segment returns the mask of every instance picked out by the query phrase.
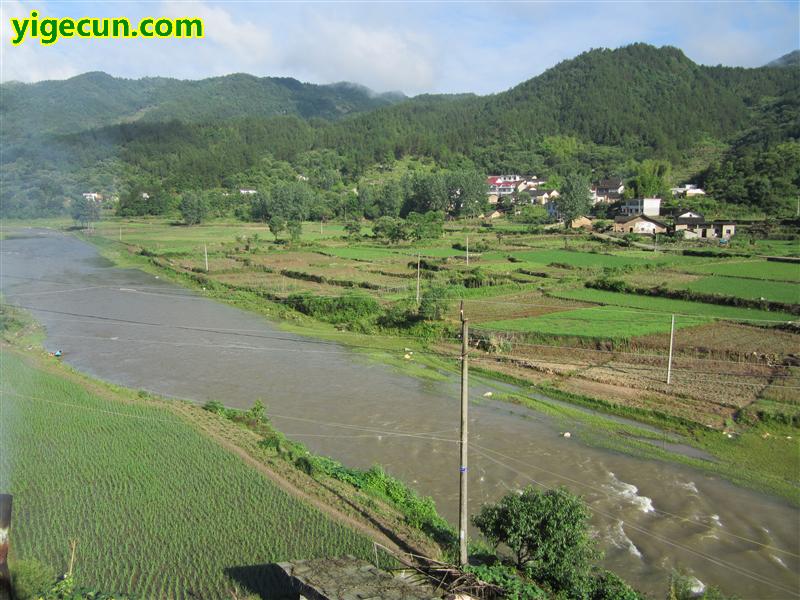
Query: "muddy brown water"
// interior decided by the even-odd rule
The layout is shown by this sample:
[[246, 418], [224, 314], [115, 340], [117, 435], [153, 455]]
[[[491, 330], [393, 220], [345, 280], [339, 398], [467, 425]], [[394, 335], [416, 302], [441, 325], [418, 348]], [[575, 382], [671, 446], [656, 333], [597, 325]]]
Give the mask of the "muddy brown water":
[[[231, 406], [248, 408], [256, 398], [263, 398], [276, 425], [290, 437], [351, 466], [365, 468], [377, 462], [424, 494], [432, 496], [444, 517], [456, 523], [458, 479], [457, 436], [459, 400], [457, 379], [435, 382], [409, 377], [336, 344], [286, 333], [258, 316], [204, 298], [141, 271], [116, 268], [98, 254], [93, 246], [51, 230], [25, 230], [1, 243], [0, 286], [6, 302], [28, 307], [47, 330], [46, 348], [63, 350], [65, 361], [88, 374], [123, 385], [200, 402], [217, 398]], [[592, 523], [606, 556], [604, 563], [647, 594], [663, 598], [670, 569], [681, 565], [701, 581], [743, 598], [800, 598], [800, 511], [781, 500], [732, 485], [720, 478], [678, 465], [640, 459], [582, 444], [579, 424], [565, 424], [540, 413], [483, 398], [491, 384], [477, 380], [471, 391], [470, 503], [473, 511], [483, 503], [534, 482], [548, 486], [564, 485], [585, 497], [594, 512]], [[566, 427], [574, 432], [569, 440], [559, 435]]]

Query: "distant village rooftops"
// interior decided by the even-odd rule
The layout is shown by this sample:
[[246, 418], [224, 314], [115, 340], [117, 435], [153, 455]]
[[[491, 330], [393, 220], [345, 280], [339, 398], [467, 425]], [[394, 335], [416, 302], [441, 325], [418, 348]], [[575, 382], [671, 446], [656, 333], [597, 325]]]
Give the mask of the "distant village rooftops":
[[678, 187], [671, 188], [671, 192], [674, 197], [689, 197], [702, 196], [707, 195], [705, 191], [694, 184], [685, 184], [685, 185]]

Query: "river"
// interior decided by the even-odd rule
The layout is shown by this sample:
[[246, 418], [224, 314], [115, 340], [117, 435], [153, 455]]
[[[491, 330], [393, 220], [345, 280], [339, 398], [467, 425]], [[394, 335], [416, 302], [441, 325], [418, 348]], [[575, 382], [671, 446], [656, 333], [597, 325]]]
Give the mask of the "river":
[[[21, 230], [2, 242], [0, 289], [6, 302], [27, 307], [46, 329], [46, 348], [63, 350], [65, 362], [90, 375], [122, 385], [201, 402], [216, 398], [231, 406], [248, 408], [257, 397], [263, 399], [277, 428], [316, 451], [358, 468], [379, 463], [423, 494], [433, 496], [442, 515], [456, 523], [458, 492], [458, 381], [454, 378], [439, 382], [409, 377], [336, 344], [286, 333], [259, 316], [205, 298], [141, 271], [114, 267], [89, 244], [52, 230]], [[583, 444], [577, 423], [569, 440], [559, 435], [565, 425], [537, 412], [484, 398], [486, 383], [471, 387], [470, 428], [470, 505], [473, 512], [483, 503], [534, 482], [548, 486], [564, 485], [585, 497], [593, 512], [592, 525], [606, 554], [604, 564], [643, 591], [663, 598], [670, 569], [680, 565], [702, 581], [743, 598], [774, 599], [800, 597], [800, 545], [798, 531], [800, 511], [781, 500], [738, 487], [717, 477], [678, 465], [645, 460]]]

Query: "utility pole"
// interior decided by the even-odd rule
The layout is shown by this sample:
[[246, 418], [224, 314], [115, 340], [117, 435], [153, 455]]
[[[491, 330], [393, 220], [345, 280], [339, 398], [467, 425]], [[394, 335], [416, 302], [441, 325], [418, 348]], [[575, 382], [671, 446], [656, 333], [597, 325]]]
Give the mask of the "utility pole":
[[467, 548], [467, 531], [468, 523], [467, 500], [467, 489], [468, 479], [467, 475], [468, 449], [467, 443], [468, 437], [468, 321], [464, 315], [463, 299], [460, 308], [462, 344], [461, 361], [461, 416], [460, 439], [460, 492], [459, 515], [459, 565], [466, 566], [468, 561]]
[[205, 265], [205, 269], [207, 273], [209, 270], [208, 256], [207, 249], [207, 244], [204, 243], [204, 249]]
[[120, 225], [119, 230], [119, 241], [122, 242], [122, 228]]
[[671, 383], [672, 362], [673, 352], [674, 334], [675, 324], [675, 316], [673, 313], [671, 320], [671, 324], [670, 341], [669, 350], [668, 365], [667, 378], [666, 382], [669, 386]]
[[466, 239], [466, 264], [468, 267], [469, 263], [469, 238], [467, 234]]
[[417, 269], [416, 292], [416, 303], [419, 307], [420, 301], [420, 279], [421, 257], [421, 253], [418, 253]]
[[72, 576], [73, 572], [75, 557], [77, 542], [76, 538], [70, 541], [71, 553], [67, 575]]

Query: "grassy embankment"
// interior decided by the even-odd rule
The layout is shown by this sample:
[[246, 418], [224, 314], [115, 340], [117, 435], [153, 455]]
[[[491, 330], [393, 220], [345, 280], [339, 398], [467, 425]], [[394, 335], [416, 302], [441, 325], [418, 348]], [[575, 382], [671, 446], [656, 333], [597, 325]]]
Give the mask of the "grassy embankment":
[[[224, 417], [183, 402], [168, 401], [87, 378], [46, 355], [36, 344], [42, 333], [33, 323], [8, 310], [2, 312], [3, 340], [0, 344], [0, 408], [3, 430], [0, 472], [9, 474], [16, 515], [12, 538], [12, 560], [38, 560], [57, 569], [66, 569], [71, 539], [78, 542], [75, 575], [81, 584], [143, 597], [227, 597], [248, 592], [269, 594], [275, 582], [263, 565], [270, 562], [348, 554], [374, 560], [373, 539], [391, 547], [408, 547], [434, 555], [440, 550], [417, 526], [438, 522], [431, 505], [379, 471], [367, 473], [371, 485], [356, 486], [318, 471], [308, 474], [285, 456], [285, 447], [265, 443], [268, 421], [253, 422], [234, 413]], [[421, 523], [405, 524], [418, 517], [408, 507], [428, 510]], [[392, 489], [401, 502], [395, 507], [386, 489]], [[305, 460], [319, 460], [293, 445]], [[395, 533], [389, 539], [378, 528]]]
[[[736, 366], [694, 362], [699, 338], [706, 347], [709, 339], [694, 332], [727, 327], [748, 341], [741, 349], [764, 351], [780, 333], [789, 349], [797, 335], [733, 322], [742, 319], [785, 320], [792, 316], [753, 309], [585, 289], [582, 283], [599, 275], [651, 275], [657, 279], [690, 268], [721, 266], [734, 259], [621, 249], [581, 237], [507, 235], [502, 239], [474, 227], [470, 232], [470, 247], [482, 249], [467, 268], [462, 252], [451, 247], [465, 235], [459, 228], [449, 231], [444, 239], [424, 245], [394, 247], [341, 239], [341, 232], [328, 224], [321, 236], [317, 225], [307, 224], [301, 246], [272, 243], [262, 226], [236, 223], [187, 228], [160, 223], [127, 223], [123, 223], [123, 244], [118, 243], [119, 223], [103, 223], [91, 240], [118, 263], [156, 269], [211, 296], [280, 320], [290, 330], [369, 348], [360, 350], [417, 376], [441, 377], [440, 370], [454, 370], [455, 360], [418, 351], [411, 362], [402, 358], [405, 347], [424, 348], [424, 341], [406, 336], [392, 336], [378, 330], [367, 336], [290, 311], [281, 300], [295, 291], [337, 296], [348, 290], [329, 280], [380, 281], [386, 286], [365, 291], [385, 306], [414, 292], [416, 253], [435, 261], [422, 282], [443, 281], [464, 298], [475, 329], [485, 328], [509, 315], [542, 337], [531, 340], [550, 345], [527, 352], [526, 337], [513, 342], [511, 354], [546, 364], [546, 377], [524, 366], [492, 370], [578, 402], [582, 397], [608, 412], [630, 416], [658, 425], [718, 457], [719, 463], [696, 465], [797, 501], [796, 460], [778, 444], [798, 430], [785, 422], [798, 412], [796, 398], [785, 394], [795, 385], [796, 369], [749, 362]], [[634, 349], [640, 344], [657, 357], [628, 357], [621, 353], [581, 361], [572, 350], [558, 350], [560, 344], [570, 346], [577, 337], [582, 345]], [[670, 313], [679, 313], [676, 340], [676, 370], [672, 387], [659, 383], [668, 335]], [[449, 283], [477, 270], [504, 276], [479, 288]], [[323, 283], [286, 276], [298, 272], [329, 276]], [[637, 455], [651, 451], [623, 439], [620, 446]], [[202, 244], [208, 246], [210, 269], [205, 274]], [[737, 351], [713, 340], [727, 358]], [[707, 426], [724, 424], [732, 439]], [[711, 370], [698, 384], [698, 367]], [[550, 363], [560, 360], [572, 363], [559, 369]], [[784, 276], [787, 271], [779, 267], [769, 272]], [[735, 415], [754, 417], [734, 423]], [[149, 258], [136, 254], [143, 248]], [[617, 426], [610, 420], [606, 430]]]

